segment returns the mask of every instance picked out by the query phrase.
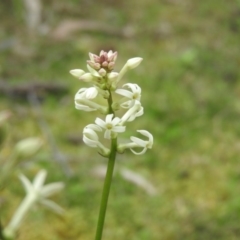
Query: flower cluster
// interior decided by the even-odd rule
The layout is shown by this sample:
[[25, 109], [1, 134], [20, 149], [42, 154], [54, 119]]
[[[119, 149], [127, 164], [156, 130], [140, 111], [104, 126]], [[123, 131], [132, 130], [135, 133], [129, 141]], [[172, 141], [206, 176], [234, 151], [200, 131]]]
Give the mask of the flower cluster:
[[[95, 122], [86, 126], [83, 131], [83, 140], [89, 147], [98, 148], [99, 153], [104, 156], [108, 157], [110, 153], [110, 149], [104, 146], [99, 139], [99, 133], [103, 132], [103, 137], [106, 139], [116, 139], [119, 133], [125, 132], [126, 128], [125, 124], [128, 122], [134, 121], [137, 117], [142, 116], [144, 112], [141, 102], [141, 89], [137, 84], [131, 83], [124, 84], [122, 88], [118, 88], [119, 82], [127, 71], [137, 67], [142, 61], [141, 57], [130, 58], [119, 72], [113, 71], [117, 57], [117, 52], [109, 51], [110, 52], [101, 51], [99, 56], [89, 53], [90, 60], [87, 61], [88, 73], [81, 69], [75, 69], [70, 71], [70, 73], [81, 81], [90, 83], [92, 86], [88, 88], [82, 88], [75, 94], [75, 105], [76, 109], [86, 111], [98, 111], [106, 116], [104, 120], [100, 118], [96, 118]], [[153, 138], [152, 134], [145, 130], [139, 130], [137, 131], [148, 139], [146, 141], [136, 137], [130, 137], [131, 142], [118, 144], [116, 149], [119, 153], [123, 153], [126, 149], [130, 149], [135, 154], [139, 155], [145, 153], [147, 149], [151, 149], [153, 144]], [[118, 117], [116, 112], [121, 109], [126, 110], [122, 117]], [[118, 101], [113, 101], [113, 95], [114, 93], [121, 97]], [[140, 148], [143, 150], [137, 152], [133, 149]], [[106, 104], [103, 103], [105, 98]]]

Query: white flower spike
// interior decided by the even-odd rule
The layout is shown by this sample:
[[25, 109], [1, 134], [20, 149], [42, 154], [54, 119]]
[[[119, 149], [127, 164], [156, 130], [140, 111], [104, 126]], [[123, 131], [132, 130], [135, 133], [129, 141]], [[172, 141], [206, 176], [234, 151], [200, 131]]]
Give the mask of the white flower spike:
[[[139, 57], [132, 58], [127, 61], [119, 73], [114, 71], [115, 62], [117, 57], [117, 52], [110, 51], [108, 52], [102, 50], [99, 55], [89, 53], [90, 60], [87, 61], [87, 67], [90, 73], [86, 73], [79, 78], [81, 79], [87, 75], [94, 87], [87, 89], [80, 89], [78, 93], [75, 96], [75, 105], [77, 109], [88, 111], [100, 110], [106, 116], [105, 121], [97, 117], [94, 124], [90, 124], [85, 127], [83, 131], [83, 140], [89, 147], [98, 148], [100, 154], [108, 158], [108, 164], [103, 191], [97, 228], [96, 235], [96, 239], [101, 239], [103, 229], [104, 221], [103, 221], [106, 211], [107, 202], [114, 170], [114, 166], [117, 152], [122, 153], [128, 148], [135, 154], [140, 155], [145, 153], [148, 149], [152, 148], [153, 142], [153, 136], [145, 130], [139, 130], [137, 131], [148, 138], [148, 140], [144, 140], [131, 136], [131, 142], [126, 144], [118, 144], [118, 134], [125, 132], [126, 127], [124, 126], [126, 122], [131, 122], [144, 113], [140, 100], [141, 100], [141, 89], [137, 84], [129, 83], [123, 85], [123, 89], [118, 89], [118, 83], [122, 78], [126, 72], [136, 67], [141, 63], [143, 59]], [[98, 133], [103, 133], [105, 139], [110, 139], [109, 149], [105, 148], [99, 139]], [[117, 112], [121, 107], [126, 111], [121, 118], [117, 116]], [[114, 99], [114, 94], [118, 94], [122, 96], [119, 102]], [[134, 148], [142, 148], [142, 151], [136, 152]], [[100, 105], [101, 101], [105, 99], [105, 106]]]
[[95, 123], [99, 126], [104, 129], [106, 129], [104, 136], [104, 138], [111, 139], [111, 138], [115, 138], [117, 135], [117, 133], [124, 132], [126, 127], [124, 126], [120, 126], [118, 125], [121, 119], [117, 117], [113, 118], [115, 116], [112, 114], [108, 114], [106, 117], [105, 121], [101, 120], [103, 119], [97, 118], [95, 121]]
[[[75, 96], [75, 107], [80, 110], [87, 111], [99, 111], [105, 115], [105, 121], [97, 117], [94, 124], [90, 124], [85, 127], [83, 131], [83, 140], [89, 147], [98, 148], [100, 154], [107, 156], [111, 156], [109, 149], [104, 147], [99, 138], [98, 134], [103, 132], [104, 138], [111, 139], [111, 146], [116, 146], [110, 149], [116, 149], [117, 139], [118, 134], [125, 132], [126, 127], [124, 126], [126, 122], [130, 122], [143, 115], [144, 109], [141, 104], [141, 96], [142, 90], [136, 83], [127, 83], [122, 86], [122, 89], [117, 87], [118, 83], [122, 78], [126, 72], [139, 66], [143, 59], [140, 57], [135, 57], [128, 60], [120, 71], [120, 72], [113, 71], [117, 57], [117, 52], [110, 51], [108, 52], [102, 50], [98, 55], [91, 53], [89, 55], [90, 60], [87, 60], [87, 64], [88, 72], [78, 69], [71, 70], [70, 73], [83, 81], [92, 83], [94, 85], [89, 88], [81, 88]], [[131, 137], [132, 142], [126, 145], [119, 145], [123, 148], [129, 148], [136, 154], [142, 154], [153, 145], [153, 138], [151, 134], [144, 130], [139, 130], [140, 133], [150, 138], [146, 141], [133, 137]], [[122, 117], [117, 117], [116, 112], [121, 109], [126, 110]], [[122, 98], [118, 101], [114, 101], [114, 93], [119, 94]], [[144, 149], [140, 152], [135, 152], [133, 149], [137, 147], [141, 147]], [[102, 100], [106, 100], [106, 104], [102, 106]]]
[[[140, 130], [136, 131], [138, 132], [147, 137], [148, 137], [148, 141], [144, 140], [141, 139], [133, 136], [129, 138], [133, 141], [130, 143], [125, 144], [121, 144], [118, 146], [118, 150], [120, 153], [124, 152], [125, 149], [129, 148], [133, 153], [137, 155], [140, 155], [144, 154], [147, 150], [147, 149], [151, 149], [153, 144], [153, 138], [152, 134], [145, 130]], [[134, 151], [133, 148], [143, 148], [143, 150], [139, 152]]]

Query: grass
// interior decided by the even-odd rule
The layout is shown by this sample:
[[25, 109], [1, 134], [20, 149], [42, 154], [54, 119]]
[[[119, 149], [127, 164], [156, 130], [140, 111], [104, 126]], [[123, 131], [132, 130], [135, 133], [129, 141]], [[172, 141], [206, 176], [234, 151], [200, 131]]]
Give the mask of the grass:
[[[14, 35], [8, 31], [0, 32], [4, 40], [14, 36], [30, 54], [21, 54], [14, 48], [2, 50], [0, 58], [0, 71], [2, 80], [13, 85], [35, 81], [63, 83], [68, 89], [68, 94], [61, 96], [48, 96], [41, 106], [44, 118], [49, 125], [60, 150], [70, 158], [70, 164], [75, 173], [74, 178], [66, 179], [59, 168], [53, 161], [47, 141], [42, 150], [35, 157], [20, 165], [6, 188], [1, 192], [2, 206], [2, 220], [5, 225], [24, 194], [17, 177], [17, 172], [21, 171], [31, 178], [42, 167], [49, 169], [48, 181], [66, 181], [66, 189], [56, 197], [56, 201], [66, 209], [66, 215], [60, 218], [44, 209], [32, 211], [26, 219], [19, 233], [19, 239], [40, 239], [44, 240], [67, 239], [93, 240], [103, 182], [91, 174], [91, 170], [99, 164], [106, 164], [105, 160], [94, 151], [83, 144], [73, 145], [67, 140], [69, 135], [81, 136], [83, 127], [87, 124], [94, 121], [96, 114], [81, 112], [74, 109], [73, 96], [79, 88], [87, 86], [72, 78], [68, 72], [75, 68], [85, 68], [88, 51], [97, 52], [102, 49], [114, 48], [119, 53], [117, 69], [121, 67], [129, 57], [140, 56], [145, 58], [140, 67], [128, 73], [122, 82], [137, 82], [143, 89], [142, 102], [145, 108], [145, 115], [128, 126], [129, 132], [125, 136], [135, 134], [135, 129], [147, 129], [154, 134], [155, 139], [154, 148], [145, 155], [138, 157], [129, 153], [119, 156], [117, 166], [126, 167], [143, 175], [159, 190], [155, 197], [148, 196], [144, 191], [122, 179], [119, 175], [115, 176], [111, 191], [103, 239], [160, 240], [184, 240], [240, 239], [240, 192], [239, 188], [240, 166], [239, 156], [240, 114], [239, 95], [240, 91], [239, 72], [239, 4], [225, 1], [157, 1], [132, 1], [118, 3], [108, 0], [97, 3], [91, 1], [79, 3], [78, 1], [58, 2], [52, 0], [44, 9], [46, 20], [55, 25], [65, 18], [85, 18], [107, 23], [118, 29], [122, 29], [125, 25], [131, 25], [137, 34], [129, 38], [110, 36], [104, 33], [84, 32], [75, 33], [68, 41], [54, 41], [47, 36], [32, 40], [24, 38], [26, 33], [21, 5], [12, 7], [15, 18], [11, 19], [3, 10], [8, 8], [3, 4], [1, 17], [3, 29], [12, 28]], [[0, 109], [10, 109], [14, 115], [8, 125], [10, 126], [8, 143], [2, 152], [2, 158], [7, 158], [16, 142], [23, 138], [31, 136], [43, 136], [38, 124], [33, 110], [27, 102], [11, 99], [1, 96]], [[51, 19], [51, 12], [55, 13]]]

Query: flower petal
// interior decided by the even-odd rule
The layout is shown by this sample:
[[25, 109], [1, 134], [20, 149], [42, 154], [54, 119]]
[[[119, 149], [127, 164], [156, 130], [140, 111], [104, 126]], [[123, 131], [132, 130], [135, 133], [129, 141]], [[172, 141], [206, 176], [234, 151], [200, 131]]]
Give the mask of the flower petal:
[[140, 155], [144, 154], [147, 150], [147, 148], [142, 148], [144, 149], [140, 152], [137, 152], [132, 149], [129, 149], [136, 155]]
[[96, 118], [95, 123], [104, 129], [106, 128], [106, 124], [102, 119], [98, 118]]
[[106, 117], [105, 121], [107, 124], [112, 123], [113, 114], [108, 114]]
[[41, 189], [41, 188], [43, 185], [46, 178], [47, 173], [46, 170], [40, 170], [37, 174], [33, 181], [33, 184], [32, 184], [34, 188], [35, 189], [37, 190]]
[[98, 91], [95, 87], [91, 87], [89, 88], [85, 91], [85, 95], [87, 99], [92, 99], [96, 97], [98, 93]]
[[54, 202], [50, 200], [46, 199], [42, 199], [40, 202], [41, 204], [47, 207], [51, 210], [59, 214], [63, 214], [64, 213], [64, 209]]
[[125, 132], [126, 127], [124, 126], [114, 126], [112, 130], [114, 132]]
[[145, 130], [137, 130], [137, 132], [138, 132], [145, 136], [149, 138], [150, 141], [153, 141], [153, 135], [149, 132]]
[[111, 139], [111, 130], [106, 130], [104, 134], [104, 138], [109, 139]]
[[121, 120], [120, 118], [116, 117], [112, 120], [112, 125], [114, 125], [114, 126], [118, 124]]
[[88, 106], [81, 104], [76, 101], [75, 102], [75, 107], [76, 109], [86, 111], [87, 112], [94, 111], [98, 110], [96, 108], [92, 108]]
[[56, 182], [54, 183], [48, 184], [42, 187], [41, 192], [41, 196], [43, 196], [45, 198], [50, 196], [60, 191], [64, 188], [64, 183], [60, 182]]
[[19, 177], [24, 187], [27, 194], [28, 194], [34, 190], [34, 189], [31, 182], [29, 180], [25, 175], [21, 174], [20, 173]]
[[124, 96], [128, 98], [132, 98], [132, 93], [130, 91], [123, 89], [117, 89], [115, 92], [120, 95]]
[[93, 141], [98, 141], [99, 138], [98, 137], [97, 133], [93, 130], [88, 128], [84, 128], [83, 132], [84, 136], [87, 136], [85, 137]]
[[91, 129], [95, 131], [100, 131], [101, 133], [102, 129], [100, 126], [99, 126], [95, 124], [90, 124], [85, 127], [86, 128]]
[[133, 136], [129, 138], [140, 147], [146, 147], [146, 141], [143, 140], [139, 138]]

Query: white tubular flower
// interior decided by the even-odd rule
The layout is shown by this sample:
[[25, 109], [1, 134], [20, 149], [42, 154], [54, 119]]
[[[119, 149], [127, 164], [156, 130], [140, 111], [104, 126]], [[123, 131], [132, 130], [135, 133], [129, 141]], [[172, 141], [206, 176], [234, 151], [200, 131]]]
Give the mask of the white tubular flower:
[[[123, 87], [127, 86], [128, 87], [132, 90], [130, 91], [123, 89], [118, 89], [115, 91], [116, 93], [125, 97], [131, 100], [127, 101], [126, 101], [121, 104], [121, 107], [126, 108], [131, 108], [134, 104], [136, 100], [140, 102], [141, 98], [141, 89], [137, 84], [127, 83], [128, 84], [124, 84]], [[125, 99], [124, 97], [123, 102]]]
[[81, 69], [72, 69], [74, 70], [70, 70], [70, 74], [71, 74], [75, 77], [79, 79], [81, 76], [85, 74], [85, 73], [86, 72]]
[[52, 201], [48, 199], [47, 198], [63, 189], [64, 185], [62, 182], [57, 182], [43, 186], [47, 173], [45, 170], [41, 170], [36, 176], [33, 181], [33, 183], [30, 182], [24, 175], [20, 175], [20, 179], [24, 187], [27, 194], [26, 196], [14, 214], [10, 222], [6, 227], [4, 230], [4, 236], [7, 238], [14, 238], [15, 235], [23, 219], [27, 212], [31, 207], [37, 203], [39, 203], [43, 205], [60, 214], [63, 213], [63, 209], [58, 205]]
[[83, 139], [84, 143], [90, 147], [97, 148], [99, 148], [100, 152], [103, 156], [108, 156], [110, 152], [110, 150], [103, 145], [99, 140], [99, 138], [96, 132], [97, 131], [101, 132], [103, 130], [98, 125], [92, 124], [90, 124], [86, 126], [83, 131]]
[[142, 61], [143, 59], [139, 57], [134, 57], [136, 58], [132, 58], [128, 60], [119, 73], [119, 75], [117, 81], [118, 82], [119, 82], [127, 71], [137, 67]]
[[[147, 141], [133, 136], [129, 138], [133, 141], [130, 143], [124, 144], [120, 144], [118, 147], [118, 152], [123, 153], [126, 148], [130, 149], [133, 153], [137, 155], [141, 155], [145, 153], [148, 150], [146, 149], [151, 149], [153, 144], [153, 138], [152, 134], [145, 130], [140, 130], [136, 131], [138, 132], [147, 137], [148, 137], [148, 139]], [[134, 151], [133, 148], [143, 148], [143, 150], [139, 152]]]
[[120, 121], [119, 125], [123, 125], [126, 121], [129, 122], [133, 121], [134, 119], [135, 121], [135, 118], [140, 116], [143, 115], [144, 112], [140, 102], [136, 100], [133, 107], [130, 108], [123, 116]]
[[124, 126], [119, 126], [118, 124], [120, 123], [121, 119], [117, 117], [116, 116], [113, 120], [113, 114], [108, 114], [106, 117], [105, 121], [101, 120], [103, 119], [97, 118], [95, 121], [96, 124], [102, 128], [106, 130], [104, 134], [104, 138], [111, 139], [111, 138], [115, 138], [117, 135], [117, 133], [124, 132], [126, 127]]
[[101, 110], [99, 111], [104, 112], [106, 111], [106, 107], [103, 106], [94, 102], [91, 100], [89, 99], [94, 99], [98, 94], [98, 89], [95, 87], [92, 87], [88, 88], [82, 88], [76, 93], [75, 98], [75, 105], [76, 109], [81, 110], [88, 111], [92, 111]]

